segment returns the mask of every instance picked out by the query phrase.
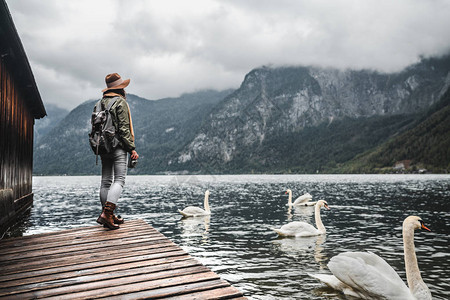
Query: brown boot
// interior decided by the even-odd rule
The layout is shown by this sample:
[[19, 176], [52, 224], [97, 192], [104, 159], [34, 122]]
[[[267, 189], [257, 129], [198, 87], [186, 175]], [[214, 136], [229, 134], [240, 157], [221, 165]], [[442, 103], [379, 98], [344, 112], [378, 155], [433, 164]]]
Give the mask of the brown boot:
[[[114, 224], [122, 224], [124, 223], [124, 219], [119, 215], [117, 216], [113, 214], [113, 220]], [[101, 213], [96, 221], [97, 223], [102, 224], [101, 221]], [[105, 206], [102, 206], [102, 212], [104, 207]], [[105, 224], [104, 227], [107, 227]]]
[[106, 202], [102, 213], [98, 219], [99, 223], [112, 230], [121, 228], [119, 226], [114, 224], [113, 213], [115, 209], [116, 205], [115, 204], [110, 202]]
[[113, 214], [113, 218], [114, 224], [122, 224], [124, 223], [124, 219], [120, 217], [122, 216], [119, 215], [117, 216]]
[[102, 208], [102, 212], [97, 219], [96, 222], [100, 224], [104, 224], [102, 222], [102, 218], [103, 210]]

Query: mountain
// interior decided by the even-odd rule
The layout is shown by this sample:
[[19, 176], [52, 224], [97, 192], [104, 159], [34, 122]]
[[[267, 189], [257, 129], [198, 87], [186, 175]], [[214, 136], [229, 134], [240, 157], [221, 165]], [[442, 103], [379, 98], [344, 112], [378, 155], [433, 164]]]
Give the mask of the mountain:
[[[185, 94], [178, 98], [168, 98], [152, 101], [130, 94], [126, 95], [132, 114], [135, 133], [137, 150], [140, 156], [138, 168], [129, 171], [131, 173], [142, 174], [153, 173], [162, 170], [167, 157], [173, 151], [193, 138], [205, 116], [215, 105], [233, 91], [228, 90], [220, 92], [212, 91], [203, 91], [189, 94]], [[36, 143], [34, 158], [34, 174], [41, 175], [58, 175], [65, 174], [76, 175], [100, 173], [100, 164], [95, 166], [95, 156], [90, 148], [88, 140], [88, 133], [90, 129], [90, 116], [97, 100], [91, 100], [80, 105], [73, 110], [56, 126], [45, 136]]]
[[439, 100], [450, 85], [450, 55], [440, 58], [424, 59], [400, 72], [392, 74], [386, 74], [365, 70], [360, 71], [327, 69], [312, 67], [288, 67], [278, 68], [264, 67], [253, 70], [246, 76], [240, 88], [219, 103], [208, 116], [201, 129], [190, 143], [183, 148], [169, 162], [168, 168], [172, 170], [186, 169], [190, 171], [205, 172], [245, 173], [252, 172], [296, 172], [305, 173], [326, 172], [362, 153], [384, 142], [391, 136], [409, 128], [422, 113]]
[[59, 107], [53, 104], [46, 104], [45, 107], [47, 114], [48, 115], [44, 118], [36, 120], [34, 127], [34, 142], [37, 143], [41, 137], [45, 136], [49, 131], [59, 123], [62, 119], [68, 115], [69, 111], [65, 109]]
[[[442, 157], [448, 154], [447, 106], [445, 101], [450, 85], [450, 55], [437, 58], [426, 58], [400, 72], [387, 74], [369, 70], [342, 70], [314, 67], [261, 67], [248, 72], [238, 90], [218, 92], [207, 91], [184, 95], [180, 97], [150, 101], [131, 94], [128, 98], [133, 115], [137, 149], [140, 155], [138, 167], [128, 171], [132, 174], [189, 173], [289, 173], [392, 172], [394, 164], [404, 161], [435, 172], [445, 172], [448, 168], [447, 158]], [[95, 166], [95, 157], [89, 147], [87, 134], [90, 129], [90, 117], [95, 100], [84, 103], [72, 111], [53, 129], [36, 144], [34, 174], [100, 174], [100, 166]], [[410, 141], [423, 141], [420, 145]]]
[[354, 173], [407, 172], [428, 171], [436, 173], [447, 173], [450, 169], [450, 87], [440, 101], [431, 107], [416, 123], [414, 127], [404, 132], [389, 139], [388, 141], [373, 149], [356, 157], [338, 168], [339, 172]]

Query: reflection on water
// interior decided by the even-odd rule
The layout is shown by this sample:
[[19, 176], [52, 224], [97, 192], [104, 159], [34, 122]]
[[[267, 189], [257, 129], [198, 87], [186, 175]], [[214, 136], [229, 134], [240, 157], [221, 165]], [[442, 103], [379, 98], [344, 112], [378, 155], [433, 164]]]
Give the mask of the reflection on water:
[[180, 221], [182, 228], [181, 237], [185, 242], [191, 240], [196, 243], [196, 237], [201, 237], [201, 244], [204, 244], [208, 242], [208, 235], [210, 219], [210, 215], [205, 216], [191, 217], [182, 217]]
[[[344, 251], [372, 251], [386, 260], [406, 282], [401, 229], [403, 219], [409, 215], [420, 215], [432, 232], [415, 232], [416, 252], [422, 276], [432, 292], [434, 299], [450, 299], [450, 255], [449, 251], [450, 211], [450, 175], [259, 175], [251, 176], [236, 175], [232, 176], [129, 176], [117, 212], [127, 219], [142, 218], [182, 247], [204, 264], [240, 289], [251, 299], [345, 299], [306, 274], [329, 272], [326, 266], [330, 258]], [[98, 196], [100, 177], [34, 177], [35, 202], [31, 212], [11, 235], [31, 234], [82, 226], [97, 225], [95, 221], [100, 211]], [[304, 238], [280, 238], [270, 229], [294, 221], [305, 221], [314, 225], [314, 207], [286, 207], [288, 196], [284, 193], [289, 188], [296, 194], [310, 192], [314, 201], [325, 199], [331, 208], [321, 215], [327, 231], [326, 235]], [[210, 189], [211, 217], [183, 218], [176, 210], [202, 201], [205, 189]]]
[[324, 248], [322, 244], [326, 241], [326, 235], [320, 235], [316, 236], [307, 237], [299, 238], [279, 238], [273, 241], [274, 246], [279, 250], [285, 253], [287, 256], [296, 257], [300, 255], [304, 255], [312, 257], [319, 266], [322, 269], [326, 268], [326, 254], [323, 252]]

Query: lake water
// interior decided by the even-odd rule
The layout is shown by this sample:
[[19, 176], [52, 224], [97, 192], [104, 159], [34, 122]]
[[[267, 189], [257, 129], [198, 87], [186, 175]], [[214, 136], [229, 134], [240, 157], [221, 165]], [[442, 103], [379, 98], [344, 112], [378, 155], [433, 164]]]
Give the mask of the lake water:
[[[326, 265], [331, 257], [345, 251], [371, 251], [381, 256], [396, 270], [405, 282], [401, 226], [404, 218], [410, 215], [419, 215], [432, 232], [416, 231], [415, 236], [416, 251], [422, 276], [436, 299], [450, 299], [450, 251], [449, 246], [450, 222], [450, 175], [234, 175], [230, 176], [129, 176], [117, 212], [127, 219], [144, 219], [196, 258], [242, 291], [251, 299], [344, 299], [344, 297], [309, 277], [306, 273], [330, 273]], [[100, 211], [100, 205], [97, 197], [100, 180], [98, 176], [79, 177], [34, 177], [34, 205], [30, 212], [10, 235], [27, 235], [82, 226], [97, 225], [95, 221]], [[292, 189], [294, 198], [308, 191], [313, 196], [313, 200], [325, 199], [331, 210], [321, 210], [322, 220], [327, 230], [326, 236], [303, 238], [280, 238], [270, 229], [294, 221], [305, 221], [314, 224], [313, 208], [300, 208], [289, 211], [287, 205], [288, 196], [284, 193], [288, 188]], [[202, 206], [205, 189], [210, 189], [211, 216], [192, 219], [183, 219], [176, 211], [190, 205]]]

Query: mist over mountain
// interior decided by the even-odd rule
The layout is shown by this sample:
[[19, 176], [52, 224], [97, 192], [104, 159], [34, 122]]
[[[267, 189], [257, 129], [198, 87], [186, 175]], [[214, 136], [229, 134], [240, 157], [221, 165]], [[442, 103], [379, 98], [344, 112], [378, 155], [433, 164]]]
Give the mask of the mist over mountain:
[[44, 136], [53, 128], [64, 118], [68, 115], [69, 111], [65, 109], [59, 107], [53, 104], [46, 104], [45, 107], [47, 114], [45, 118], [35, 120], [34, 131], [34, 142], [37, 142]]
[[170, 163], [171, 168], [182, 169], [184, 165], [187, 170], [233, 172], [295, 172], [306, 173], [325, 172], [384, 141], [392, 135], [403, 130], [417, 118], [419, 113], [427, 109], [442, 97], [450, 84], [450, 58], [448, 56], [438, 59], [425, 59], [421, 62], [395, 74], [384, 74], [376, 72], [298, 67], [275, 68], [265, 67], [256, 69], [247, 74], [240, 88], [217, 105], [204, 124], [201, 130], [191, 142]]
[[[128, 96], [135, 128], [137, 149], [141, 156], [138, 167], [129, 172], [135, 174], [156, 174], [169, 172], [196, 173], [293, 173], [342, 172], [350, 161], [418, 125], [426, 113], [443, 98], [450, 85], [450, 55], [439, 58], [429, 58], [407, 68], [401, 72], [388, 74], [367, 70], [342, 70], [313, 67], [260, 67], [249, 72], [238, 89], [220, 92], [208, 91], [184, 95], [180, 97], [151, 101], [132, 95]], [[35, 174], [99, 174], [99, 166], [95, 166], [95, 157], [89, 147], [87, 136], [90, 127], [89, 120], [95, 101], [89, 101], [76, 108], [36, 145], [34, 170]], [[352, 168], [353, 172], [366, 172], [370, 169]], [[392, 168], [392, 161], [386, 167]]]

